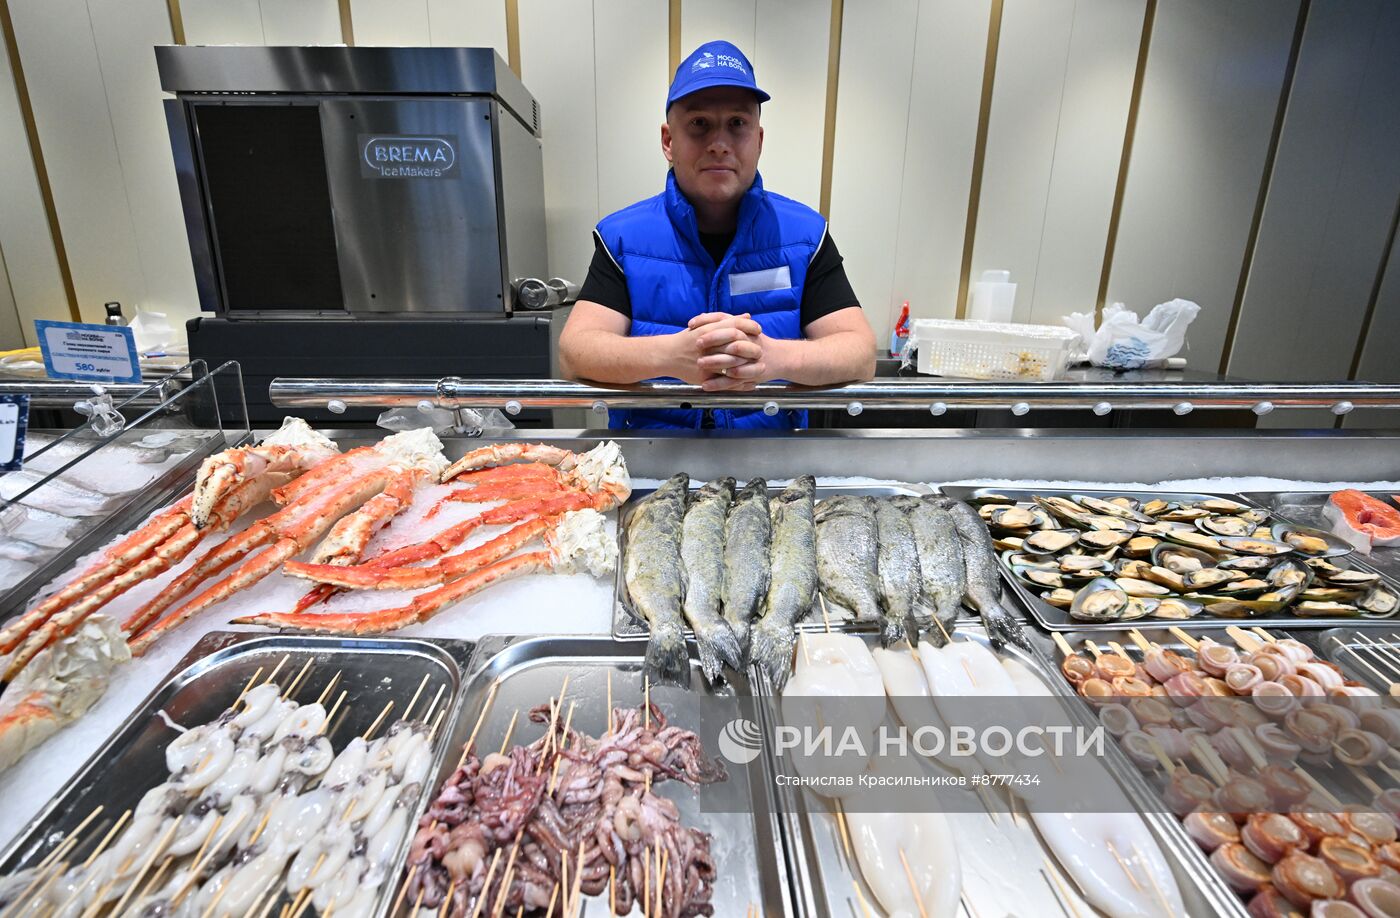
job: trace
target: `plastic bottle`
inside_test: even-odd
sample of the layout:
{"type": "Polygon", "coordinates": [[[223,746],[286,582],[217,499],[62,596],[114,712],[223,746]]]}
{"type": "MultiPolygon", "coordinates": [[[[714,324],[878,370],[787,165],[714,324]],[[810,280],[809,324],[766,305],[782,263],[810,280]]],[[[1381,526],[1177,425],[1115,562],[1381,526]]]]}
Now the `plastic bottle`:
{"type": "Polygon", "coordinates": [[[909,323],[910,319],[910,306],[908,301],[904,301],[891,334],[890,343],[890,352],[892,356],[897,356],[901,353],[910,333],[909,323]]]}

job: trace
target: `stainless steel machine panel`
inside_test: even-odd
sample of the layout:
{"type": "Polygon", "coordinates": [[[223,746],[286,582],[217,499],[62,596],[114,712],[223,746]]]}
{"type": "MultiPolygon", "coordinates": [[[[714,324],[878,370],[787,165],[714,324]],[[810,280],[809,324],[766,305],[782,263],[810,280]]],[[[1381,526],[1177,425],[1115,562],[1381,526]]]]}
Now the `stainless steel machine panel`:
{"type": "Polygon", "coordinates": [[[500,108],[487,98],[426,100],[340,98],[321,102],[321,122],[345,308],[351,313],[498,312],[503,310],[501,251],[497,241],[498,225],[492,120],[501,117],[500,108]]]}

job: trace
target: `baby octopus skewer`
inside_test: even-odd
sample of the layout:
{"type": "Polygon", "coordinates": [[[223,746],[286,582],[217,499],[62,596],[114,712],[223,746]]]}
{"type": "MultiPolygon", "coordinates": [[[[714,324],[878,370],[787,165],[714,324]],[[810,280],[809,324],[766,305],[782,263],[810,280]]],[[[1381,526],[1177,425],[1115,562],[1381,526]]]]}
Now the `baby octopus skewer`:
{"type": "Polygon", "coordinates": [[[408,604],[398,608],[368,612],[329,614],[302,614],[268,613],[236,619],[234,623],[270,625],[285,629],[315,633],[350,634],[375,633],[398,629],[429,618],[446,606],[474,594],[499,581],[534,573],[565,573],[586,572],[599,577],[612,573],[616,559],[616,543],[607,536],[603,515],[591,509],[567,513],[555,527],[544,533],[547,549],[528,553],[491,564],[435,590],[418,595],[408,604]]]}

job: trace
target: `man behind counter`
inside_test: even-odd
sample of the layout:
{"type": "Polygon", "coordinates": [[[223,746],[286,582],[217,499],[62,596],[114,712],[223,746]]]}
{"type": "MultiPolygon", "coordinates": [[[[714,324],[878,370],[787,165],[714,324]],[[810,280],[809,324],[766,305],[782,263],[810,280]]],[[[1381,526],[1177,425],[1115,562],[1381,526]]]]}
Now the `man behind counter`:
{"type": "MultiPolygon", "coordinates": [[[[871,378],[874,372],[875,339],[850,285],[823,216],[804,205],[765,190],[756,170],[763,140],[759,106],[771,97],[756,86],[749,60],[732,44],[717,40],[702,45],[680,64],[669,91],[660,144],[671,167],[664,192],[603,218],[594,232],[595,252],[586,281],[560,338],[560,361],[567,376],[606,383],[627,384],[658,377],[679,379],[711,391],[744,391],[771,379],[818,386],[871,378]]],[[[667,409],[610,412],[612,428],[792,428],[806,425],[805,412],[783,411],[769,418],[760,411],[667,409]]]]}

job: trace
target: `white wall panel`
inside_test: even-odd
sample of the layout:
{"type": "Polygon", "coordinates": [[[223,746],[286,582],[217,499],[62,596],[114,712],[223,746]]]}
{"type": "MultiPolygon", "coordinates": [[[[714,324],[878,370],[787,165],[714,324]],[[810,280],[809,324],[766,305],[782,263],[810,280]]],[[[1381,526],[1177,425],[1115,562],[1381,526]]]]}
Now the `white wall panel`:
{"type": "Polygon", "coordinates": [[[494,47],[503,59],[508,59],[505,6],[505,0],[428,0],[427,6],[431,44],[440,47],[494,47]]]}
{"type": "Polygon", "coordinates": [[[1400,97],[1400,5],[1382,0],[1315,0],[1310,11],[1247,286],[1229,372],[1248,378],[1281,378],[1293,380],[1336,380],[1348,374],[1376,275],[1387,254],[1385,244],[1400,191],[1400,117],[1381,117],[1388,108],[1394,114],[1400,97]]]}
{"type": "Polygon", "coordinates": [[[24,334],[10,285],[2,250],[0,251],[0,351],[17,349],[25,346],[24,334]]]}
{"type": "Polygon", "coordinates": [[[591,0],[519,0],[522,79],[541,105],[546,213],[550,273],[582,283],[593,249],[590,233],[599,216],[598,195],[598,157],[593,40],[593,8],[591,0]],[[570,47],[569,54],[557,54],[558,47],[570,47]]]}
{"type": "Polygon", "coordinates": [[[830,32],[830,0],[758,0],[753,60],[759,85],[774,98],[763,107],[764,145],[760,167],[766,187],[816,208],[819,204],[830,32]]]}
{"type": "Polygon", "coordinates": [[[263,23],[259,0],[180,0],[181,19],[184,27],[186,43],[190,45],[244,44],[258,45],[265,43],[263,23]]]}
{"type": "Polygon", "coordinates": [[[907,126],[910,119],[910,86],[919,13],[918,0],[875,0],[844,6],[830,211],[831,232],[838,241],[852,285],[880,342],[889,333],[899,203],[905,159],[907,126]]]}
{"type": "Polygon", "coordinates": [[[169,20],[164,0],[87,0],[132,229],[138,250],[146,297],[137,304],[164,313],[177,325],[199,314],[197,294],[162,104],[165,94],[161,91],[152,45],[171,41],[169,20]]]}
{"type": "MultiPolygon", "coordinates": [[[[955,316],[978,120],[991,0],[923,0],[919,11],[902,181],[900,190],[892,295],[893,302],[910,301],[912,315],[921,318],[950,318],[955,316]]],[[[892,323],[892,316],[874,327],[882,334],[892,323]]],[[[844,254],[847,250],[846,235],[836,237],[844,254]]]]}
{"type": "Polygon", "coordinates": [[[1033,286],[1017,299],[1030,298],[1029,319],[1034,322],[1058,324],[1061,316],[1073,311],[1092,311],[1096,302],[1128,116],[1146,5],[1145,0],[1077,0],[1048,190],[1033,286]]]}
{"type": "MultiPolygon", "coordinates": [[[[758,73],[765,71],[755,58],[756,40],[756,28],[759,0],[691,0],[682,4],[681,54],[683,58],[704,42],[715,40],[727,40],[738,46],[753,62],[758,73]]],[[[816,55],[817,47],[807,47],[806,53],[816,55]]]]}
{"type": "Polygon", "coordinates": [[[1140,311],[1177,296],[1198,302],[1203,309],[1189,332],[1187,357],[1193,369],[1218,369],[1287,63],[1298,10],[1297,0],[1237,0],[1227,5],[1208,0],[1160,0],[1156,13],[1107,297],[1140,311]]]}
{"type": "Polygon", "coordinates": [[[603,215],[661,192],[668,167],[660,147],[660,126],[664,119],[666,92],[670,82],[668,4],[665,0],[594,0],[594,55],[598,65],[595,76],[597,116],[598,204],[603,215]]]}
{"type": "Polygon", "coordinates": [[[146,302],[147,290],[99,62],[84,0],[26,0],[9,4],[50,181],[51,189],[83,318],[87,321],[101,321],[103,301],[146,302]]]}
{"type": "Polygon", "coordinates": [[[334,45],[343,43],[337,0],[260,0],[260,8],[265,44],[270,45],[334,45]]]}
{"type": "MultiPolygon", "coordinates": [[[[1373,320],[1366,338],[1356,378],[1376,383],[1400,384],[1400,363],[1395,359],[1400,350],[1400,236],[1393,240],[1376,302],[1373,320]]],[[[1393,410],[1372,409],[1358,411],[1346,417],[1345,427],[1373,427],[1400,428],[1400,414],[1393,410]]]]}
{"type": "Polygon", "coordinates": [[[6,167],[0,170],[0,247],[8,272],[8,292],[12,294],[26,343],[37,344],[32,323],[35,318],[66,320],[71,319],[56,254],[18,102],[9,55],[4,42],[0,42],[0,147],[11,152],[6,167]]]}
{"type": "Polygon", "coordinates": [[[355,44],[369,46],[404,46],[415,47],[428,46],[430,42],[428,5],[427,0],[351,0],[351,19],[355,44]]]}

